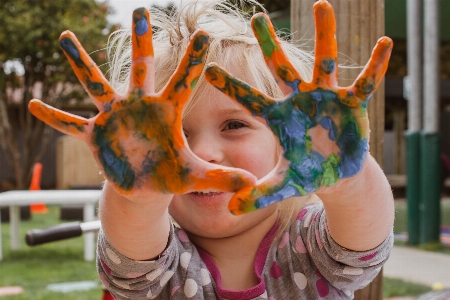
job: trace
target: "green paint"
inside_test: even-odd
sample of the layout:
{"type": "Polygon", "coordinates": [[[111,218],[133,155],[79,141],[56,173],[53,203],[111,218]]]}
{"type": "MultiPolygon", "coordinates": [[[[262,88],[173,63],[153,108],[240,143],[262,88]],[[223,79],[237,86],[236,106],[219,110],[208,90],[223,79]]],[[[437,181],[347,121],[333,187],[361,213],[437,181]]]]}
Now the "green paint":
{"type": "Polygon", "coordinates": [[[303,139],[305,143],[306,151],[307,155],[310,155],[312,150],[312,138],[310,134],[310,129],[307,129],[304,137],[303,138],[303,139]]]}
{"type": "Polygon", "coordinates": [[[336,170],[340,162],[340,157],[336,154],[331,154],[328,158],[322,165],[323,171],[323,175],[321,181],[321,185],[330,187],[337,183],[339,179],[339,175],[336,170]]]}
{"type": "Polygon", "coordinates": [[[196,77],[191,83],[190,88],[193,89],[194,89],[194,88],[196,85],[198,81],[199,77],[196,77]]]}
{"type": "Polygon", "coordinates": [[[307,191],[303,189],[303,187],[297,184],[291,182],[289,185],[293,186],[298,190],[299,194],[303,196],[303,195],[307,195],[308,193],[307,191]]]}
{"type": "Polygon", "coordinates": [[[78,125],[77,123],[73,122],[69,122],[61,121],[61,123],[68,127],[75,127],[78,131],[83,132],[85,131],[85,126],[87,126],[87,123],[81,124],[83,125],[78,125]]]}
{"type": "Polygon", "coordinates": [[[87,78],[86,83],[88,89],[90,93],[94,96],[99,97],[104,95],[108,92],[105,92],[104,87],[104,85],[100,82],[94,82],[89,80],[91,79],[87,78]]]}
{"type": "Polygon", "coordinates": [[[272,58],[273,52],[278,50],[278,47],[276,43],[272,38],[267,20],[262,16],[258,16],[258,17],[254,19],[254,26],[257,36],[258,39],[265,57],[269,58],[270,60],[271,56],[272,58]]]}

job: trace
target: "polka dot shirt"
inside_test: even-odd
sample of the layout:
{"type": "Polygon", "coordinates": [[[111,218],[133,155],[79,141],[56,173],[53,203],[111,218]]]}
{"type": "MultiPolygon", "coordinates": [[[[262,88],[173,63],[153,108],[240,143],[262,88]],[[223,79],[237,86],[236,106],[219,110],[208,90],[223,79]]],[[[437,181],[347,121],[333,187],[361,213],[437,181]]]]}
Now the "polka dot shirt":
{"type": "Polygon", "coordinates": [[[255,275],[259,281],[257,285],[247,290],[235,291],[224,289],[221,285],[221,277],[220,272],[207,252],[191,243],[186,233],[181,229],[172,227],[167,248],[155,261],[136,261],[123,256],[111,246],[102,232],[99,234],[97,266],[101,280],[117,299],[235,299],[239,300],[248,299],[282,300],[289,299],[353,299],[354,291],[367,285],[378,273],[388,257],[393,245],[393,236],[392,232],[381,245],[369,251],[363,252],[350,251],[336,244],[331,238],[327,229],[326,216],[321,203],[315,203],[304,208],[281,238],[275,241],[276,225],[269,231],[260,245],[254,264],[255,275]]]}

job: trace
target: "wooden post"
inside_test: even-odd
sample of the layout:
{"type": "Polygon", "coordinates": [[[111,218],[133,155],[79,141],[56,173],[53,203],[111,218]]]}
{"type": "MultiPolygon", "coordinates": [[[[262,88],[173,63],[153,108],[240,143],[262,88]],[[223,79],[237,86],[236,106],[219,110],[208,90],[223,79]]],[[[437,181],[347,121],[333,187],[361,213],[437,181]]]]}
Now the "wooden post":
{"type": "MultiPolygon", "coordinates": [[[[373,48],[380,37],[384,35],[384,1],[378,0],[329,0],[334,9],[337,25],[337,38],[340,64],[349,65],[353,62],[357,66],[364,66],[370,57],[373,48]]],[[[370,138],[370,151],[379,164],[383,167],[384,117],[384,83],[382,83],[369,102],[368,111],[371,131],[370,138]]],[[[313,5],[316,0],[291,0],[291,31],[295,40],[307,41],[312,50],[314,44],[314,26],[313,5]]],[[[366,300],[382,300],[382,270],[379,274],[366,288],[355,292],[355,299],[366,300]]],[[[351,84],[362,69],[358,68],[345,69],[341,67],[339,71],[339,85],[346,86],[351,84]]]]}

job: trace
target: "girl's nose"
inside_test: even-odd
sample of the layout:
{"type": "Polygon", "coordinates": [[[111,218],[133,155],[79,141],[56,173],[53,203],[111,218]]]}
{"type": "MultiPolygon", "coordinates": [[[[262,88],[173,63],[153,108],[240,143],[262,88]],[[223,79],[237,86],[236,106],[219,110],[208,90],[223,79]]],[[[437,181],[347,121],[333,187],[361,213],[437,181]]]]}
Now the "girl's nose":
{"type": "Polygon", "coordinates": [[[220,164],[223,162],[224,154],[221,148],[219,143],[213,138],[209,136],[205,135],[191,138],[188,141],[189,146],[193,153],[200,158],[205,161],[212,163],[220,164]]]}

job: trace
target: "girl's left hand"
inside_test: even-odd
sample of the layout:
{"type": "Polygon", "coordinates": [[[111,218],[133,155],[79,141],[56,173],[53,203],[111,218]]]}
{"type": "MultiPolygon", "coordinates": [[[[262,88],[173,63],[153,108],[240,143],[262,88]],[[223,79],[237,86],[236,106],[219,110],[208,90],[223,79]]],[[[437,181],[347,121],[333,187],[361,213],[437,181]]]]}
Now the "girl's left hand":
{"type": "Polygon", "coordinates": [[[322,187],[331,187],[341,179],[355,176],[360,170],[369,150],[369,121],[367,115],[367,107],[368,101],[379,85],[386,71],[393,44],[391,39],[387,37],[380,38],[366,66],[352,85],[348,87],[337,86],[337,43],[335,37],[335,21],[333,9],[327,1],[321,0],[314,5],[316,32],[314,69],[311,82],[305,82],[299,75],[283,51],[269,18],[264,14],[257,14],[252,19],[252,27],[261,47],[266,63],[271,70],[280,87],[288,96],[280,100],[273,99],[231,75],[215,64],[210,64],[206,71],[206,79],[218,89],[243,105],[254,115],[264,118],[267,124],[278,138],[284,150],[275,169],[259,181],[256,186],[243,188],[234,195],[229,204],[230,211],[235,214],[248,212],[294,196],[304,195],[318,191],[322,187]]]}

